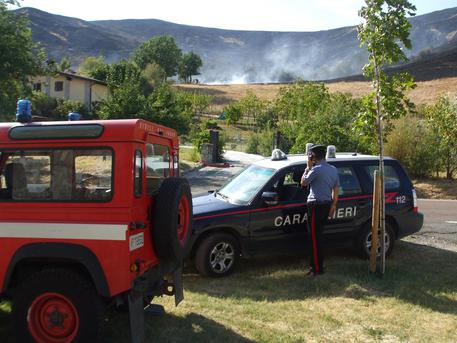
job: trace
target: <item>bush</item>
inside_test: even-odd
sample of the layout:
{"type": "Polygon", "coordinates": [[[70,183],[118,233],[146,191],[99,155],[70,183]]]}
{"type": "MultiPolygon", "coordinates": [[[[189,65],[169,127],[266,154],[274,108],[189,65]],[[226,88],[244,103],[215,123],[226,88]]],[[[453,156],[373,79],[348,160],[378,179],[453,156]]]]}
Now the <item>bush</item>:
{"type": "Polygon", "coordinates": [[[387,141],[385,145],[385,153],[399,160],[412,176],[419,177],[424,177],[431,176],[437,167],[436,163],[438,154],[438,148],[434,142],[434,136],[432,132],[427,126],[424,120],[411,116],[407,116],[394,121],[394,127],[387,137],[387,141]]]}
{"type": "Polygon", "coordinates": [[[90,119],[89,112],[86,107],[83,103],[78,101],[52,98],[41,92],[33,92],[32,97],[32,114],[45,117],[52,119],[62,120],[66,120],[69,112],[76,112],[80,114],[86,119],[90,119]]]}
{"type": "MultiPolygon", "coordinates": [[[[190,134],[191,140],[194,146],[200,151],[203,144],[210,143],[210,129],[208,128],[212,126],[211,121],[201,123],[201,125],[193,126],[190,134]]],[[[224,148],[227,140],[226,134],[222,131],[219,131],[218,160],[222,160],[224,148]]]]}
{"type": "Polygon", "coordinates": [[[247,144],[246,152],[253,154],[259,154],[263,156],[270,156],[273,147],[274,141],[274,132],[271,130],[266,130],[261,132],[252,134],[248,139],[247,144]]]}
{"type": "Polygon", "coordinates": [[[69,112],[76,112],[80,114],[83,120],[84,119],[90,119],[88,115],[89,113],[86,107],[82,102],[71,100],[57,99],[56,116],[58,119],[62,119],[66,120],[69,112]]]}
{"type": "Polygon", "coordinates": [[[446,176],[448,179],[452,179],[457,170],[457,98],[451,98],[448,96],[441,96],[434,105],[425,107],[425,112],[427,123],[433,132],[435,139],[434,145],[439,149],[439,154],[437,155],[437,159],[442,169],[446,172],[446,176]]]}
{"type": "Polygon", "coordinates": [[[224,108],[223,111],[225,114],[225,119],[228,125],[232,125],[237,123],[242,117],[242,113],[240,103],[238,102],[233,102],[224,108]]]}
{"type": "Polygon", "coordinates": [[[42,92],[36,92],[34,91],[31,98],[32,106],[32,114],[35,115],[47,117],[55,117],[56,113],[57,104],[57,100],[48,96],[42,92]]]}
{"type": "Polygon", "coordinates": [[[290,146],[290,152],[303,153],[305,149],[306,143],[310,142],[328,145],[336,145],[339,151],[361,151],[366,152],[359,139],[353,132],[352,127],[360,107],[360,101],[353,99],[350,95],[341,93],[330,93],[324,84],[309,82],[305,83],[301,82],[281,88],[272,110],[279,118],[278,127],[281,131],[281,136],[285,138],[284,147],[290,146]]]}

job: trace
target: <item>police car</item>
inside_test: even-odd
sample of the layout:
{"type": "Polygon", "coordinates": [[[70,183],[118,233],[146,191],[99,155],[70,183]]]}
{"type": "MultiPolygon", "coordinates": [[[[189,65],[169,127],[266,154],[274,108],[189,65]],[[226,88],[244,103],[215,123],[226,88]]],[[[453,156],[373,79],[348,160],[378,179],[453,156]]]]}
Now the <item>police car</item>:
{"type": "MultiPolygon", "coordinates": [[[[306,245],[306,200],[309,190],[300,186],[300,181],[307,162],[307,155],[286,155],[277,149],[270,159],[265,159],[254,163],[233,178],[220,189],[193,199],[193,229],[188,250],[189,257],[194,259],[196,267],[200,274],[213,277],[220,277],[232,273],[240,257],[249,257],[262,254],[304,253],[306,245]]],[[[363,256],[368,256],[371,248],[371,225],[373,182],[373,175],[379,164],[379,157],[354,153],[335,153],[334,147],[330,146],[327,152],[327,162],[337,167],[340,183],[339,200],[335,214],[323,231],[326,243],[352,243],[356,251],[363,256]]],[[[385,243],[387,256],[392,252],[395,240],[419,231],[423,224],[423,215],[418,212],[416,193],[407,174],[397,160],[387,157],[385,163],[386,232],[385,243]]]]}

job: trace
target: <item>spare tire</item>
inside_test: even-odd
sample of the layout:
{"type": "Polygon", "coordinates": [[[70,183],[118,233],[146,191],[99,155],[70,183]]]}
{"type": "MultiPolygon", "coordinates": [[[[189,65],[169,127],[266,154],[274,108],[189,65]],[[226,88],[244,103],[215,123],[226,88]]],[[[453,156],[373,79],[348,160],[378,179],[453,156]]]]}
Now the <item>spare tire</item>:
{"type": "Polygon", "coordinates": [[[192,200],[190,188],[188,181],[185,178],[171,177],[163,180],[157,195],[153,200],[152,213],[151,212],[153,226],[152,233],[153,245],[158,258],[176,261],[180,261],[183,259],[184,249],[189,239],[191,231],[192,215],[192,200]]]}

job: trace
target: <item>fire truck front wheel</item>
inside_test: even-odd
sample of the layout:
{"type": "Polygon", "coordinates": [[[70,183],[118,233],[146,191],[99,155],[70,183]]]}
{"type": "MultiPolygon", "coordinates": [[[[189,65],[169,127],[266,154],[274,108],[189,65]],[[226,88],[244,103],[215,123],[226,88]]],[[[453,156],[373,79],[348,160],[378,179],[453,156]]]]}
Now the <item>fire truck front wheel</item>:
{"type": "Polygon", "coordinates": [[[64,269],[45,269],[30,276],[21,283],[13,294],[13,323],[17,342],[57,343],[78,342],[96,342],[99,338],[103,321],[103,305],[102,301],[89,281],[77,273],[64,269]]]}
{"type": "Polygon", "coordinates": [[[163,180],[157,196],[155,197],[152,215],[154,221],[152,234],[154,247],[158,257],[174,261],[182,261],[185,246],[188,241],[190,236],[192,217],[192,200],[190,188],[188,181],[182,178],[172,177],[163,180]]]}

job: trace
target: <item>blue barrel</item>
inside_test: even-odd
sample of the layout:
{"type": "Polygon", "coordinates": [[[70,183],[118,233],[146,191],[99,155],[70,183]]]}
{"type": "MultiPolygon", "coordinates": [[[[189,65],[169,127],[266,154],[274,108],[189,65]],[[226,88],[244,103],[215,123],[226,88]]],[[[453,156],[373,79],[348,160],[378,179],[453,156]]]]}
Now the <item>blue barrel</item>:
{"type": "Polygon", "coordinates": [[[32,120],[31,102],[29,100],[25,99],[19,99],[17,103],[17,107],[16,120],[19,122],[24,123],[31,122],[32,120]]]}
{"type": "Polygon", "coordinates": [[[75,112],[70,112],[68,115],[68,120],[71,121],[77,121],[81,119],[81,115],[79,113],[75,112]]]}

